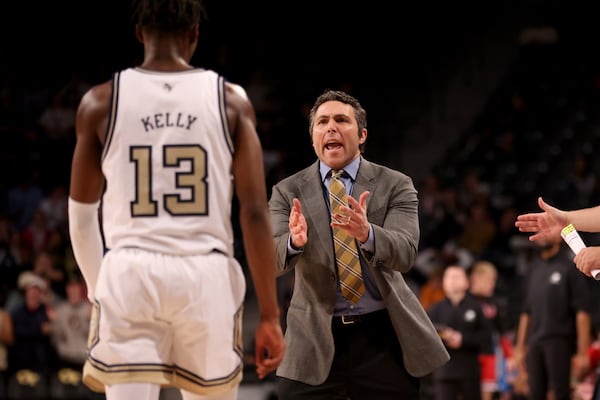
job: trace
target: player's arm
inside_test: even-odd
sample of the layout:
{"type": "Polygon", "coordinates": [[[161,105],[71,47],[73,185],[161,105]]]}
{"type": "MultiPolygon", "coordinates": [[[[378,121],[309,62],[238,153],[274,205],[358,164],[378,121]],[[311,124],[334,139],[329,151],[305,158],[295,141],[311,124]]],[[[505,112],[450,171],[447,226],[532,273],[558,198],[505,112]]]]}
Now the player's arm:
{"type": "Polygon", "coordinates": [[[280,312],[276,294],[275,263],[275,247],[268,208],[261,144],[256,129],[256,118],[253,106],[239,86],[227,84],[227,111],[235,145],[233,163],[234,182],[240,210],[240,220],[246,257],[252,278],[259,305],[260,317],[256,340],[257,372],[261,378],[278,366],[283,355],[283,337],[279,320],[280,312]],[[269,354],[268,358],[263,357],[265,349],[269,354]]]}
{"type": "Polygon", "coordinates": [[[600,206],[593,207],[569,211],[565,211],[565,215],[568,222],[572,224],[577,230],[585,232],[600,232],[600,206]]]}
{"type": "Polygon", "coordinates": [[[559,238],[561,230],[570,223],[579,231],[590,232],[600,232],[600,206],[567,211],[559,209],[547,203],[540,196],[538,199],[538,205],[542,210],[542,212],[528,213],[519,215],[515,224],[521,232],[528,232],[533,233],[529,239],[534,240],[546,238],[559,238]]]}
{"type": "Polygon", "coordinates": [[[69,197],[68,202],[69,232],[75,258],[86,282],[88,293],[88,298],[92,301],[103,252],[103,246],[100,231],[98,216],[99,201],[104,187],[104,178],[101,168],[102,139],[106,129],[110,103],[110,85],[106,83],[92,88],[83,97],[78,108],[76,118],[76,142],[72,160],[69,197]]]}
{"type": "Polygon", "coordinates": [[[234,124],[231,124],[235,143],[233,170],[236,193],[239,201],[241,226],[243,235],[246,257],[255,282],[261,313],[266,318],[279,318],[279,309],[276,296],[275,277],[275,251],[266,195],[266,187],[261,144],[255,129],[256,120],[253,108],[249,101],[228,86],[227,97],[228,111],[234,108],[237,115],[234,124]]]}
{"type": "Polygon", "coordinates": [[[92,203],[99,200],[103,190],[104,178],[101,168],[101,162],[102,142],[105,134],[110,106],[111,86],[106,83],[94,87],[84,95],[78,107],[75,126],[76,132],[76,142],[72,162],[70,189],[70,198],[83,203],[92,203]]]}

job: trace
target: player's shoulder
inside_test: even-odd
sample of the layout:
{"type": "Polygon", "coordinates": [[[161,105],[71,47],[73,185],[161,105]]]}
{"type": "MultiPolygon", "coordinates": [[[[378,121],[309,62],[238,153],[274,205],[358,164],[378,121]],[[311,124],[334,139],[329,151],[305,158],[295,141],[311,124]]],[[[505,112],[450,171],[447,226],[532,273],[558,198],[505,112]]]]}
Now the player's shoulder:
{"type": "Polygon", "coordinates": [[[91,112],[105,110],[109,108],[112,94],[112,79],[104,82],[94,85],[87,90],[83,95],[80,102],[79,109],[80,112],[91,112]]]}
{"type": "Polygon", "coordinates": [[[92,92],[95,96],[100,97],[110,96],[112,92],[113,85],[112,81],[106,81],[91,87],[90,92],[92,92]]]}
{"type": "Polygon", "coordinates": [[[225,86],[225,94],[226,106],[228,111],[238,115],[244,115],[251,116],[254,120],[254,107],[245,90],[240,84],[234,83],[226,80],[224,84],[225,86]]]}
{"type": "Polygon", "coordinates": [[[234,95],[235,96],[239,96],[245,100],[249,100],[249,98],[243,86],[239,84],[227,81],[226,80],[225,85],[226,89],[229,93],[234,95]]]}

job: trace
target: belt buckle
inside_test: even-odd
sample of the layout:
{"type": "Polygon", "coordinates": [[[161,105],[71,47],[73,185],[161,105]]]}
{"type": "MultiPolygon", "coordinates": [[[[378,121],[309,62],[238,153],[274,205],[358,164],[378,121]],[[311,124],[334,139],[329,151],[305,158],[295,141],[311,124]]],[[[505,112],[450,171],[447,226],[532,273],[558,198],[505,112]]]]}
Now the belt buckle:
{"type": "Polygon", "coordinates": [[[358,319],[357,320],[356,316],[350,315],[342,315],[341,318],[342,323],[345,325],[349,325],[354,324],[356,323],[358,319]]]}

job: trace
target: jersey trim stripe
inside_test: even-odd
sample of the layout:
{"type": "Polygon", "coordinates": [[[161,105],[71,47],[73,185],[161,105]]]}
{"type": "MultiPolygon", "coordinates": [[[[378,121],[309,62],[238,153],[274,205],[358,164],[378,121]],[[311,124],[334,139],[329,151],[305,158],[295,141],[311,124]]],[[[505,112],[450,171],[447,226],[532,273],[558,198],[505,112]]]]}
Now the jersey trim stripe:
{"type": "Polygon", "coordinates": [[[84,367],[84,383],[95,392],[104,393],[104,384],[128,383],[134,381],[140,381],[153,382],[164,387],[170,387],[174,386],[201,395],[206,395],[228,390],[239,384],[243,377],[242,363],[227,376],[211,380],[207,380],[175,366],[170,366],[157,364],[153,365],[119,366],[109,367],[88,358],[88,361],[84,367]]]}
{"type": "Polygon", "coordinates": [[[219,101],[219,107],[223,129],[224,137],[230,151],[233,155],[234,150],[234,146],[232,137],[226,112],[226,100],[225,81],[222,76],[219,76],[217,83],[218,85],[217,89],[219,101]]]}
{"type": "MultiPolygon", "coordinates": [[[[87,365],[97,371],[91,375],[102,374],[106,374],[111,377],[106,379],[109,381],[118,381],[120,376],[128,375],[129,376],[139,374],[153,374],[157,376],[162,375],[166,376],[175,375],[196,385],[207,387],[223,385],[234,380],[242,371],[243,366],[242,362],[232,371],[228,375],[212,379],[206,379],[176,365],[156,364],[124,364],[108,365],[88,356],[87,365]]],[[[175,378],[166,378],[170,380],[175,378]]]]}
{"type": "Polygon", "coordinates": [[[116,72],[118,73],[113,74],[112,85],[111,102],[109,114],[109,118],[105,140],[104,146],[101,159],[103,160],[105,157],[113,137],[114,128],[117,115],[118,95],[118,91],[120,76],[120,72],[116,72]]]}

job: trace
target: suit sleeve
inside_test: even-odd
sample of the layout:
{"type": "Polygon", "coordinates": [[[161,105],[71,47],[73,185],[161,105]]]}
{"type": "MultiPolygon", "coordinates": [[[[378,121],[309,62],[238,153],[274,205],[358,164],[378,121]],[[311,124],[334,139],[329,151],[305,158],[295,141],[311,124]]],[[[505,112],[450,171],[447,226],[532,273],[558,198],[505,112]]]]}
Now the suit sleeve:
{"type": "Polygon", "coordinates": [[[289,197],[289,191],[283,190],[279,184],[273,187],[271,196],[269,202],[269,208],[276,249],[276,264],[279,275],[283,274],[293,267],[294,257],[289,259],[287,254],[289,234],[289,216],[294,199],[289,197]]]}
{"type": "Polygon", "coordinates": [[[368,218],[373,227],[374,239],[374,251],[373,256],[369,261],[376,267],[383,267],[402,272],[408,272],[413,266],[417,253],[420,231],[418,217],[418,203],[417,192],[410,177],[399,173],[387,175],[372,195],[385,197],[386,201],[378,205],[377,209],[369,210],[368,218]],[[379,191],[386,191],[383,196],[379,191]]]}

